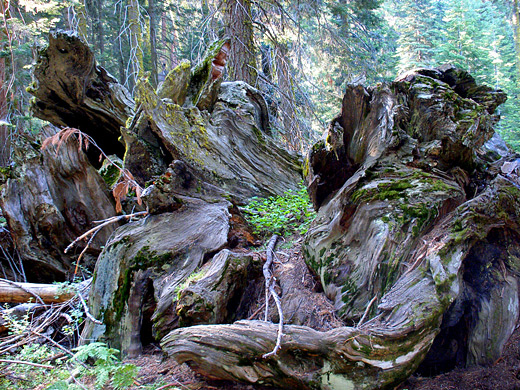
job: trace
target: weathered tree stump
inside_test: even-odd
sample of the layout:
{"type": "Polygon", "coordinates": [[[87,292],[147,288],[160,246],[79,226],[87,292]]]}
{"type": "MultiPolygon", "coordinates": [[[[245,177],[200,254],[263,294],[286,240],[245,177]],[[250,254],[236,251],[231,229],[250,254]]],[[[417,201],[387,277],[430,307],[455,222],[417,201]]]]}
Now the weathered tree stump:
{"type": "Polygon", "coordinates": [[[392,388],[418,368],[432,372],[445,370],[461,364],[487,364],[498,357],[518,318],[518,268],[520,264],[520,183],[514,175],[505,175],[499,168],[516,157],[510,151],[500,154],[489,152],[491,146],[483,144],[493,135],[494,109],[506,98],[502,93],[477,85],[468,73],[449,67],[436,70],[419,70],[393,83],[371,88],[348,86],[341,114],[330,126],[326,139],[312,148],[307,166],[311,196],[319,213],[305,238],[303,249],[307,263],[319,278],[338,315],[353,327],[340,327],[327,332],[317,332],[307,327],[286,326],[281,351],[274,358],[262,359],[262,355],[273,348],[276,338],[276,325],[254,322],[176,329],[162,340],[163,349],[179,362],[185,362],[204,375],[253,383],[264,383],[285,388],[362,389],[392,388]]]}
{"type": "Polygon", "coordinates": [[[240,296],[255,275],[250,256],[228,255],[220,250],[234,247],[247,235],[240,232],[238,204],[242,204],[255,195],[266,196],[280,194],[289,189],[296,190],[301,177],[300,159],[277,146],[269,136],[266,106],[258,103],[261,97],[254,89],[243,83],[221,84],[221,67],[225,63],[227,42],[223,41],[213,45],[204,61],[192,69],[185,62],[172,71],[156,93],[145,79],[137,85],[136,114],[122,131],[127,148],[124,163],[127,168],[136,167],[136,180],[149,184],[142,195],[150,215],[142,221],[130,223],[115,232],[97,262],[90,306],[94,317],[103,317],[104,325],[87,324],[84,331],[84,339],[104,339],[130,356],[139,353],[145,333],[152,333],[157,340],[181,324],[234,321],[233,311],[240,303],[240,296]],[[185,289],[186,280],[207,271],[208,275],[185,289]],[[198,312],[198,301],[204,302],[206,313],[198,312]]]}
{"type": "MultiPolygon", "coordinates": [[[[63,251],[74,239],[92,227],[93,221],[102,220],[115,214],[114,201],[108,192],[107,186],[97,171],[92,167],[84,153],[78,149],[78,142],[72,137],[62,144],[57,152],[53,146],[41,151],[28,143],[24,145],[23,152],[19,152],[18,161],[3,189],[0,204],[10,232],[23,263],[27,280],[33,282],[63,281],[66,275],[71,272],[71,266],[79,255],[80,251],[66,254],[63,251]]],[[[91,243],[83,264],[93,267],[93,263],[115,226],[111,226],[98,233],[91,243]]],[[[47,127],[43,134],[51,135],[57,130],[53,127],[47,127]]]]}
{"type": "MultiPolygon", "coordinates": [[[[59,30],[49,33],[49,45],[39,52],[38,59],[33,72],[33,82],[27,90],[36,97],[31,104],[31,109],[34,115],[50,122],[57,126],[75,127],[92,136],[103,150],[108,154],[116,154],[122,158],[124,153],[124,145],[117,140],[121,136],[120,128],[125,125],[128,118],[133,115],[134,103],[127,90],[122,86],[103,68],[96,65],[93,53],[85,42],[76,35],[69,32],[59,30]]],[[[96,156],[91,160],[96,161],[96,156]]]]}

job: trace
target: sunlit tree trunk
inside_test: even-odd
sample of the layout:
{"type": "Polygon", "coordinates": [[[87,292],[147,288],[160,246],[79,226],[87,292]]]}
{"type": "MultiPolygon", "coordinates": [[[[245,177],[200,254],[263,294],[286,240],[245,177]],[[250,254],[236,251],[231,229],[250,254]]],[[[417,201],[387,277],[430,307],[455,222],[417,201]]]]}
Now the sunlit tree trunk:
{"type": "MultiPolygon", "coordinates": [[[[0,55],[0,120],[6,121],[8,113],[6,75],[6,58],[0,55]]],[[[8,126],[4,125],[0,125],[0,166],[6,166],[9,164],[10,156],[10,130],[8,126]]],[[[2,21],[1,19],[0,37],[0,41],[7,41],[9,34],[6,21],[9,17],[8,1],[2,0],[0,2],[2,21]]],[[[4,49],[4,47],[0,47],[0,49],[4,49]]]]}
{"type": "Polygon", "coordinates": [[[285,133],[286,142],[288,147],[293,150],[300,150],[302,145],[302,138],[299,132],[298,120],[296,114],[294,96],[294,91],[293,91],[290,65],[288,55],[287,42],[277,43],[276,64],[276,74],[281,97],[279,108],[279,115],[282,122],[285,133]]]}
{"type": "Polygon", "coordinates": [[[157,39],[156,24],[158,20],[157,15],[157,5],[154,0],[148,0],[148,12],[150,20],[149,21],[149,34],[150,56],[151,79],[152,85],[157,86],[158,82],[158,72],[157,49],[157,39]]]}
{"type": "Polygon", "coordinates": [[[130,0],[128,6],[128,19],[130,35],[130,46],[131,54],[130,58],[132,69],[132,77],[130,77],[130,86],[132,90],[138,79],[144,75],[144,64],[142,38],[142,32],[140,22],[140,16],[138,0],[130,0]]]}
{"type": "Polygon", "coordinates": [[[223,0],[226,28],[226,33],[231,39],[231,50],[228,62],[229,79],[233,80],[242,80],[253,86],[257,85],[256,51],[254,42],[252,18],[251,13],[251,0],[223,0]]]}
{"type": "Polygon", "coordinates": [[[517,77],[520,81],[520,11],[519,0],[513,0],[513,12],[512,23],[514,32],[514,36],[516,56],[516,61],[517,77]]]}

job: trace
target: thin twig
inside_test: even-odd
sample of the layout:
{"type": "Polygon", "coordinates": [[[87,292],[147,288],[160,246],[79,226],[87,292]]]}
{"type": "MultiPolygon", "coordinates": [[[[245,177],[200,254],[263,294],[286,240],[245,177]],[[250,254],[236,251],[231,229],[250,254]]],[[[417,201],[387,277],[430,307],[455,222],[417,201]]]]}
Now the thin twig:
{"type": "Polygon", "coordinates": [[[62,346],[58,343],[53,340],[49,337],[33,330],[30,330],[30,332],[36,335],[45,339],[58,348],[67,354],[71,356],[74,360],[80,364],[85,368],[88,368],[85,363],[76,358],[75,357],[74,353],[62,346]]]}
{"type": "Polygon", "coordinates": [[[91,234],[93,234],[105,226],[119,221],[125,219],[129,219],[140,216],[145,216],[149,213],[146,211],[142,211],[133,214],[117,216],[118,217],[112,217],[104,221],[100,221],[99,220],[100,224],[86,232],[80,236],[75,239],[63,252],[66,253],[78,242],[87,238],[91,234]]]}
{"type": "Polygon", "coordinates": [[[90,245],[98,232],[100,231],[98,230],[93,233],[85,246],[85,247],[80,254],[76,262],[76,264],[74,272],[74,276],[76,276],[78,271],[80,262],[82,258],[90,246],[90,245]]]}
{"type": "Polygon", "coordinates": [[[0,363],[20,364],[32,366],[36,367],[49,369],[53,369],[54,367],[50,365],[46,365],[35,363],[25,361],[13,360],[4,359],[0,359],[0,363]]]}
{"type": "Polygon", "coordinates": [[[369,303],[362,317],[358,323],[357,325],[358,329],[363,323],[372,305],[375,301],[377,299],[377,295],[372,298],[372,299],[369,303]]]}
{"type": "Polygon", "coordinates": [[[85,301],[82,295],[80,290],[78,288],[77,294],[84,309],[86,317],[96,324],[100,324],[99,325],[103,324],[103,322],[99,320],[98,320],[90,314],[89,310],[85,301]]]}
{"type": "Polygon", "coordinates": [[[251,320],[259,313],[260,313],[265,306],[265,303],[263,304],[252,314],[247,319],[247,320],[251,320]]]}

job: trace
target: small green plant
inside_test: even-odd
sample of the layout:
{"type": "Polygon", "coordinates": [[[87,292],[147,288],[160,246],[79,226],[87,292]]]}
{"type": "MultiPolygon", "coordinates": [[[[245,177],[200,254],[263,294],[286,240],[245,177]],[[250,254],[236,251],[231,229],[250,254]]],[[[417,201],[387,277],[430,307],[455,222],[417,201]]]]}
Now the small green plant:
{"type": "Polygon", "coordinates": [[[118,358],[119,350],[107,347],[105,343],[95,342],[75,349],[74,359],[85,362],[89,359],[94,359],[94,368],[91,370],[87,370],[87,374],[96,376],[96,388],[103,388],[109,381],[115,390],[126,389],[132,385],[138,372],[138,368],[134,365],[128,364],[122,364],[118,358]]]}
{"type": "Polygon", "coordinates": [[[199,271],[191,274],[184,282],[174,288],[174,293],[177,297],[177,300],[181,299],[180,298],[181,292],[185,289],[193,282],[195,282],[199,280],[205,275],[205,270],[201,270],[199,271]]]}
{"type": "MultiPolygon", "coordinates": [[[[95,377],[95,387],[102,390],[109,383],[114,390],[119,390],[126,389],[133,385],[138,373],[139,368],[134,365],[121,363],[117,356],[119,354],[119,350],[107,347],[105,343],[96,342],[73,349],[75,353],[70,362],[74,364],[74,362],[93,362],[93,366],[81,367],[80,376],[95,377]]],[[[70,389],[74,387],[65,380],[61,380],[46,388],[51,390],[70,389]]]]}
{"type": "Polygon", "coordinates": [[[291,190],[287,191],[281,196],[275,196],[263,199],[259,198],[254,198],[244,209],[247,219],[253,226],[255,233],[263,235],[274,234],[278,234],[286,236],[296,233],[305,234],[316,214],[312,208],[306,188],[301,182],[300,189],[296,192],[291,190]]]}

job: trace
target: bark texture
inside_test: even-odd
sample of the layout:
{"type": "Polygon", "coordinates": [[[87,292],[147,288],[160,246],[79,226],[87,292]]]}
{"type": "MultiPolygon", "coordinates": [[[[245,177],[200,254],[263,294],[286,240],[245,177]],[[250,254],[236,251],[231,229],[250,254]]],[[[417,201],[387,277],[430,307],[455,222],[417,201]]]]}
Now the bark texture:
{"type": "Polygon", "coordinates": [[[87,324],[83,335],[85,339],[104,339],[127,355],[136,355],[141,351],[142,343],[160,339],[180,325],[234,321],[239,306],[245,304],[241,296],[258,276],[258,264],[252,257],[228,251],[243,243],[251,243],[253,238],[241,221],[237,205],[246,203],[251,197],[281,194],[289,189],[297,190],[301,175],[300,158],[278,147],[270,137],[268,114],[264,100],[255,89],[242,82],[221,83],[230,44],[225,39],[211,46],[204,60],[193,68],[186,61],[169,73],[156,91],[147,80],[140,80],[136,88],[136,113],[121,130],[126,147],[124,165],[142,185],[148,185],[142,195],[150,215],[143,220],[130,223],[117,230],[106,245],[98,260],[89,304],[93,315],[103,319],[104,325],[87,324]]]}
{"type": "MultiPolygon", "coordinates": [[[[67,254],[63,252],[70,242],[93,226],[93,221],[102,220],[115,215],[114,200],[109,196],[107,186],[99,174],[92,166],[83,152],[78,150],[78,142],[73,138],[69,138],[57,151],[53,146],[41,151],[28,142],[16,154],[17,163],[3,187],[0,205],[8,224],[10,234],[22,259],[28,281],[37,282],[62,281],[70,271],[82,248],[67,254]]],[[[93,267],[93,263],[114,228],[109,227],[96,235],[91,244],[83,263],[93,267]]],[[[50,136],[57,130],[50,125],[43,133],[50,136]]]]}
{"type": "MultiPolygon", "coordinates": [[[[120,132],[120,127],[125,125],[128,118],[133,114],[134,104],[127,90],[121,85],[104,69],[96,64],[93,54],[88,45],[77,36],[63,31],[56,31],[49,34],[49,43],[47,47],[40,51],[33,75],[33,82],[27,90],[36,97],[31,104],[31,110],[35,116],[48,121],[57,126],[64,126],[75,127],[92,136],[103,150],[108,154],[116,154],[122,158],[124,153],[124,145],[119,142],[120,132]]],[[[97,161],[98,154],[92,160],[97,161]]]]}
{"type": "Polygon", "coordinates": [[[465,364],[487,364],[497,359],[518,318],[518,295],[520,182],[512,167],[517,155],[492,143],[485,144],[493,135],[494,109],[506,99],[503,93],[479,85],[465,72],[449,66],[435,70],[419,70],[391,83],[372,88],[348,86],[341,114],[331,125],[324,141],[317,143],[310,152],[306,167],[311,196],[319,214],[305,237],[303,249],[306,262],[320,280],[336,311],[350,327],[339,327],[327,332],[319,332],[307,327],[285,326],[281,352],[270,360],[260,357],[274,347],[277,325],[243,320],[233,325],[176,329],[162,340],[163,348],[179,362],[185,362],[204,375],[253,383],[265,383],[284,388],[361,389],[392,388],[421,366],[423,372],[448,369],[465,364]]]}

